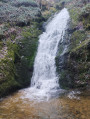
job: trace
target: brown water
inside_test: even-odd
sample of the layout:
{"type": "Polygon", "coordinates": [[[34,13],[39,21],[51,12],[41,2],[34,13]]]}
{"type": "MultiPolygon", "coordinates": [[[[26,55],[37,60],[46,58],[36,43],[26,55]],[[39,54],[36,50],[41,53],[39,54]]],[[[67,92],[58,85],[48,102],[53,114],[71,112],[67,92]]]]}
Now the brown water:
{"type": "Polygon", "coordinates": [[[80,94],[78,93],[74,95],[70,92],[63,95],[57,98],[54,98],[47,101],[32,101],[28,98],[24,98],[24,92],[23,90],[19,92],[2,100],[0,103],[0,119],[90,119],[90,99],[89,90],[88,92],[84,92],[80,94]],[[23,99],[22,97],[23,95],[23,99]]]}

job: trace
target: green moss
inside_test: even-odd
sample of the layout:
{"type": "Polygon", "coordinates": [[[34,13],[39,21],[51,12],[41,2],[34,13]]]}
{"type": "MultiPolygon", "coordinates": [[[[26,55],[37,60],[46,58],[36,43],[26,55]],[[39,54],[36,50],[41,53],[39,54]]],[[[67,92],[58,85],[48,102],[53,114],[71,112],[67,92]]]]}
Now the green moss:
{"type": "Polygon", "coordinates": [[[31,24],[30,28],[24,30],[23,34],[22,32],[23,37],[24,38],[20,40],[20,49],[19,51],[20,59],[16,64],[16,68],[18,73],[17,77],[17,81],[23,86],[21,87],[25,86],[23,87],[30,85],[30,78],[32,77],[33,69],[34,59],[35,59],[38,43],[38,37],[41,33],[41,29],[40,31],[37,27],[37,22],[32,22],[32,26],[31,24]]]}
{"type": "Polygon", "coordinates": [[[86,35],[84,31],[78,31],[80,30],[73,32],[71,36],[70,41],[71,42],[69,50],[72,51],[80,47],[86,42],[88,41],[83,41],[86,39],[86,35]]]}
{"type": "MultiPolygon", "coordinates": [[[[88,40],[87,38],[86,40],[82,42],[79,46],[72,50],[72,52],[68,55],[70,55],[68,61],[70,62],[69,65],[71,65],[72,69],[73,67],[75,71],[76,71],[74,75],[73,76],[75,81],[79,81],[88,82],[89,79],[90,81],[90,75],[89,77],[90,69],[90,62],[89,64],[90,60],[90,48],[89,50],[88,46],[90,42],[89,38],[88,40]]],[[[72,71],[71,72],[72,74],[72,71]]]]}
{"type": "MultiPolygon", "coordinates": [[[[11,1],[7,3],[1,3],[0,1],[1,6],[2,6],[0,9],[5,12],[4,13],[3,16],[5,16],[6,12],[11,13],[11,15],[6,19],[5,19],[0,22],[10,21],[10,24],[14,23],[14,25],[19,23],[19,27],[21,22],[24,22],[26,26],[27,24],[28,26],[27,22],[29,22],[30,26],[26,27],[23,24],[23,23],[20,25],[25,27],[20,28],[23,32],[20,34],[22,37],[23,38],[19,39],[16,40],[16,35],[10,35],[9,39],[5,40],[5,44],[7,47],[7,53],[3,59],[1,59],[0,66],[0,97],[10,94],[10,93],[15,91],[20,88],[26,87],[30,85],[30,79],[32,76],[33,70],[33,66],[35,58],[38,45],[38,36],[41,34],[42,30],[42,24],[53,12],[54,14],[56,10],[55,8],[51,8],[49,14],[50,15],[46,15],[46,18],[41,16],[40,9],[37,7],[31,7],[33,6],[27,7],[23,6],[23,4],[27,5],[28,5],[24,0],[24,3],[23,2],[23,0],[16,0],[19,2],[17,3],[13,1],[13,7],[11,3],[11,1]],[[18,14],[16,9],[17,9],[15,5],[19,5],[17,4],[21,5],[22,9],[23,10],[19,10],[20,15],[15,15],[18,14]],[[12,13],[13,11],[14,13],[13,15],[12,13]],[[3,4],[3,7],[2,5],[3,4]]],[[[1,40],[0,47],[2,48],[3,43],[1,40]]],[[[32,2],[31,0],[27,0],[28,2],[32,2]]],[[[0,12],[1,15],[3,13],[1,12],[0,12]]],[[[18,27],[15,28],[18,29],[18,27]]],[[[37,5],[36,2],[35,4],[37,5]]],[[[30,5],[32,4],[28,4],[30,5]]],[[[8,27],[10,27],[9,25],[8,27]]]]}
{"type": "Polygon", "coordinates": [[[73,52],[77,51],[83,47],[86,47],[87,45],[90,41],[89,39],[85,39],[87,40],[83,41],[73,49],[70,51],[73,52]]]}
{"type": "Polygon", "coordinates": [[[17,54],[17,49],[18,51],[17,45],[12,43],[13,42],[9,41],[7,42],[8,50],[8,51],[4,58],[5,59],[1,59],[0,64],[0,72],[1,76],[0,81],[0,97],[3,96],[4,96],[10,93],[11,92],[15,91],[17,88],[20,88],[20,84],[15,80],[16,72],[15,63],[14,65],[15,59],[15,54],[17,54]]]}
{"type": "Polygon", "coordinates": [[[10,94],[12,92],[16,91],[18,89],[29,86],[30,84],[30,78],[32,77],[33,69],[34,59],[35,59],[38,43],[38,37],[41,33],[42,28],[41,24],[42,25],[44,19],[42,17],[36,20],[33,20],[33,21],[29,27],[23,27],[22,38],[17,40],[15,41],[17,42],[13,42],[16,36],[11,34],[10,39],[6,40],[6,42],[5,43],[8,49],[7,48],[7,53],[3,59],[1,59],[0,66],[0,97],[3,96],[10,94]],[[39,25],[39,21],[41,22],[39,25]]]}
{"type": "Polygon", "coordinates": [[[45,20],[45,21],[49,19],[47,18],[49,18],[55,14],[55,12],[59,11],[54,7],[51,7],[50,10],[45,10],[42,14],[45,20]]]}
{"type": "MultiPolygon", "coordinates": [[[[90,6],[88,2],[87,0],[88,5],[87,3],[86,5],[82,0],[75,1],[77,0],[70,0],[64,1],[66,0],[60,0],[60,3],[65,2],[65,5],[68,9],[70,14],[71,20],[71,24],[70,24],[71,29],[69,46],[68,46],[69,48],[67,53],[63,54],[63,56],[60,56],[61,52],[62,54],[62,48],[60,44],[59,46],[59,50],[57,54],[56,60],[57,72],[59,77],[59,81],[62,88],[67,88],[86,87],[86,86],[90,80],[90,43],[89,32],[88,30],[90,29],[90,6]],[[88,35],[87,34],[88,31],[88,35]]],[[[61,7],[60,4],[58,4],[60,8],[61,7]]]]}
{"type": "Polygon", "coordinates": [[[13,77],[14,76],[10,76],[6,78],[8,79],[7,80],[0,84],[0,98],[3,96],[5,96],[15,91],[20,88],[20,86],[15,80],[13,77]]]}
{"type": "Polygon", "coordinates": [[[75,27],[77,25],[79,21],[78,20],[79,18],[80,8],[73,7],[72,9],[69,9],[70,16],[73,24],[75,27]]]}
{"type": "Polygon", "coordinates": [[[83,22],[84,27],[86,30],[90,30],[90,4],[88,4],[84,6],[81,10],[80,16],[79,20],[83,22]]]}

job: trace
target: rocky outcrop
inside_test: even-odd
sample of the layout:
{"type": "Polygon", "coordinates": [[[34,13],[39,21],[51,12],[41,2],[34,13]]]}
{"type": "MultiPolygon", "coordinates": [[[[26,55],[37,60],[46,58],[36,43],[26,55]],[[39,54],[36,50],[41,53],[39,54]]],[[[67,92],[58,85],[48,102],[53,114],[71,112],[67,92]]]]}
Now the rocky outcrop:
{"type": "Polygon", "coordinates": [[[71,24],[68,30],[67,31],[68,37],[65,39],[68,39],[67,46],[68,46],[67,49],[68,49],[66,53],[65,51],[62,56],[62,47],[65,47],[64,43],[59,45],[58,52],[59,55],[57,55],[56,60],[57,70],[57,74],[58,72],[60,85],[63,88],[86,88],[88,84],[89,86],[90,84],[90,50],[90,46],[89,48],[90,42],[90,36],[89,27],[90,21],[88,20],[90,16],[88,13],[88,12],[90,9],[90,7],[88,1],[84,3],[80,0],[78,0],[78,4],[76,0],[74,0],[66,3],[66,5],[69,9],[70,14],[71,18],[71,24]],[[82,5],[82,9],[81,7],[82,5]]]}
{"type": "MultiPolygon", "coordinates": [[[[86,87],[88,84],[90,77],[90,46],[89,48],[90,43],[90,39],[87,39],[80,44],[82,45],[73,50],[72,49],[69,51],[68,51],[62,55],[61,54],[58,56],[56,57],[57,73],[58,71],[60,86],[63,88],[67,88],[86,87]]],[[[61,50],[60,48],[58,52],[62,51],[61,50]]],[[[59,48],[61,47],[60,45],[59,48]]],[[[69,46],[70,48],[70,45],[69,46]]]]}

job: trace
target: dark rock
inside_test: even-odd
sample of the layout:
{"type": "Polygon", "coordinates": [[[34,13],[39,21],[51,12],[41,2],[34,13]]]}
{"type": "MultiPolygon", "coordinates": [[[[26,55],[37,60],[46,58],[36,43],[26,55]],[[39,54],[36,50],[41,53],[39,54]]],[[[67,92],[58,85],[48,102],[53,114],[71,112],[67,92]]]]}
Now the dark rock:
{"type": "Polygon", "coordinates": [[[23,6],[26,7],[30,7],[30,6],[34,7],[38,7],[38,5],[34,3],[26,2],[21,2],[23,3],[19,2],[11,5],[14,5],[12,6],[19,7],[23,6]]]}
{"type": "Polygon", "coordinates": [[[4,38],[4,34],[0,34],[0,40],[4,38]]]}
{"type": "Polygon", "coordinates": [[[68,33],[71,34],[80,28],[76,27],[72,29],[68,29],[68,33]]]}
{"type": "Polygon", "coordinates": [[[21,22],[17,22],[16,25],[17,26],[21,27],[28,26],[30,25],[30,21],[26,22],[22,21],[24,22],[19,21],[21,22]]]}
{"type": "Polygon", "coordinates": [[[87,45],[87,49],[90,50],[90,41],[87,45]]]}

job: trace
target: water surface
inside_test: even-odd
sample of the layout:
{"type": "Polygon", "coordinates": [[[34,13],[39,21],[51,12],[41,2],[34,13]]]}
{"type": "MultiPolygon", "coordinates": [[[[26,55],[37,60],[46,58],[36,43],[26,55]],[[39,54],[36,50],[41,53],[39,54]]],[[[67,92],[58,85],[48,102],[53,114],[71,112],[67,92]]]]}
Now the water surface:
{"type": "Polygon", "coordinates": [[[3,99],[0,103],[0,119],[90,119],[90,92],[85,92],[81,93],[77,91],[71,91],[63,93],[64,94],[59,97],[55,98],[55,97],[48,100],[49,101],[45,100],[40,101],[34,100],[33,101],[28,97],[27,97],[24,90],[22,90],[17,93],[13,94],[15,95],[10,96],[5,99],[3,99]]]}

